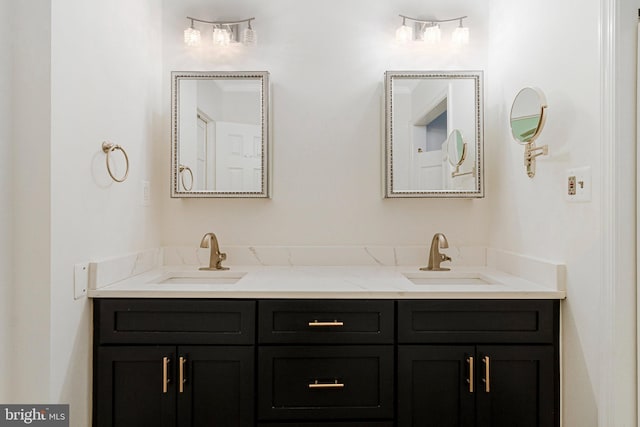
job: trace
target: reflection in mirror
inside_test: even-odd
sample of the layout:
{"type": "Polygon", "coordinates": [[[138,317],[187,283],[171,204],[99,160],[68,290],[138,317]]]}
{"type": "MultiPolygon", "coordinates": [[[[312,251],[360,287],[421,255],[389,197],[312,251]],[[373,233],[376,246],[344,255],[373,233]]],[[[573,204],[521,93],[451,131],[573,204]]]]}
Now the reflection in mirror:
{"type": "Polygon", "coordinates": [[[459,129],[454,129],[450,134],[447,141],[447,149],[448,159],[451,165],[455,167],[461,166],[464,161],[466,157],[466,153],[467,145],[464,141],[462,134],[459,129]]]}
{"type": "Polygon", "coordinates": [[[467,145],[462,134],[458,129],[454,129],[449,136],[447,140],[447,155],[450,165],[455,168],[453,172],[451,172],[451,177],[453,178],[471,175],[475,175],[475,167],[471,167],[471,170],[466,172],[462,171],[461,168],[466,159],[467,153],[467,145]]]}
{"type": "Polygon", "coordinates": [[[482,71],[436,72],[422,72],[388,71],[385,75],[385,120],[386,186],[385,197],[484,197],[482,169],[483,140],[482,71]]]}
{"type": "Polygon", "coordinates": [[[268,72],[172,72],[172,197],[268,197],[268,72]]]}

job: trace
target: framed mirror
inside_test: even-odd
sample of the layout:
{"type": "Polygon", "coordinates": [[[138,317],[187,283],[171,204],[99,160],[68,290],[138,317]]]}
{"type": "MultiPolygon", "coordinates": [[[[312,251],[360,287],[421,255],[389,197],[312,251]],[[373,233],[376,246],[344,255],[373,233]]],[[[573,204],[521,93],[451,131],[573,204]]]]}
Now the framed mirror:
{"type": "Polygon", "coordinates": [[[172,118],[171,197],[181,198],[186,197],[269,198],[269,166],[270,162],[269,125],[269,73],[265,71],[251,72],[183,72],[175,71],[171,73],[172,83],[172,118]]]}
{"type": "Polygon", "coordinates": [[[385,198],[415,197],[462,198],[484,198],[483,173],[483,71],[386,71],[385,79],[385,198]]]}

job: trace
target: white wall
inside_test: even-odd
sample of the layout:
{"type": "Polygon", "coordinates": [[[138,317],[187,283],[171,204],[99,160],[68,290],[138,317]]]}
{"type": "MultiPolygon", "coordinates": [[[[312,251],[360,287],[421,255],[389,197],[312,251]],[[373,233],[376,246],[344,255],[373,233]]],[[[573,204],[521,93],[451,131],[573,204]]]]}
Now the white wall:
{"type": "MultiPolygon", "coordinates": [[[[197,245],[204,232],[215,231],[223,245],[241,244],[264,245],[361,245],[426,244],[435,232],[445,232],[451,245],[484,243],[488,240],[485,224],[488,219],[488,202],[484,200],[382,200],[381,129],[381,105],[383,74],[387,70],[483,69],[486,65],[487,0],[476,2],[457,0],[426,5],[418,0],[386,1],[353,0],[332,8],[324,2],[301,2],[294,0],[276,0],[265,3],[250,1],[163,0],[164,13],[163,42],[163,99],[169,99],[170,70],[267,70],[271,72],[274,161],[272,200],[182,200],[163,197],[163,245],[197,245]],[[444,48],[416,49],[397,47],[394,42],[395,29],[401,24],[399,13],[417,16],[447,17],[469,15],[468,25],[472,28],[473,45],[456,54],[444,48]],[[255,15],[254,27],[258,33],[259,43],[256,49],[229,49],[224,52],[212,48],[188,49],[183,46],[182,32],[188,26],[187,15],[208,19],[243,18],[255,15]]],[[[169,193],[169,167],[163,167],[161,183],[163,196],[169,193]]],[[[163,165],[169,165],[169,132],[163,138],[163,165]]],[[[164,127],[169,129],[170,111],[168,101],[164,106],[164,127]]],[[[442,27],[448,33],[456,27],[452,25],[442,27]]],[[[203,26],[203,41],[210,40],[203,26]]]]}
{"type": "MultiPolygon", "coordinates": [[[[603,299],[605,285],[620,288],[619,296],[628,303],[618,308],[620,317],[632,313],[635,299],[633,275],[627,273],[634,268],[633,247],[619,256],[631,256],[623,271],[618,271],[620,282],[612,285],[602,282],[605,276],[603,247],[615,236],[603,234],[608,225],[603,222],[603,185],[607,176],[622,172],[605,169],[602,159],[603,145],[614,142],[601,138],[602,124],[601,115],[602,107],[599,23],[602,2],[598,0],[559,2],[548,0],[527,3],[504,0],[491,0],[491,37],[489,45],[489,70],[486,123],[487,153],[488,186],[490,193],[491,213],[489,225],[491,246],[567,263],[567,300],[563,304],[563,420],[565,426],[630,425],[634,424],[633,391],[635,380],[633,325],[629,321],[618,331],[625,344],[618,348],[605,348],[609,332],[601,333],[601,325],[612,309],[603,299]],[[523,167],[523,148],[512,141],[508,124],[509,109],[515,95],[523,86],[538,86],[545,92],[549,104],[547,124],[538,141],[538,145],[548,144],[550,155],[538,158],[536,178],[528,178],[523,167]],[[564,194],[567,186],[565,172],[568,167],[591,166],[593,179],[592,201],[588,203],[566,203],[564,194]],[[615,387],[626,392],[615,396],[617,408],[605,408],[606,392],[600,379],[610,373],[605,366],[614,357],[622,363],[618,369],[627,377],[615,387]],[[598,424],[599,414],[617,409],[616,422],[598,424]]],[[[634,195],[625,188],[616,188],[620,193],[617,197],[633,201],[634,195]]],[[[627,225],[627,239],[633,239],[633,221],[627,225]]],[[[633,145],[629,145],[626,158],[632,158],[633,145]]],[[[625,10],[624,15],[636,16],[636,11],[625,10]]]]}
{"type": "Polygon", "coordinates": [[[13,367],[9,370],[11,391],[8,401],[14,403],[48,401],[50,338],[49,332],[50,300],[50,125],[50,27],[51,6],[48,0],[28,0],[19,2],[12,2],[13,40],[20,43],[14,52],[12,87],[13,134],[12,139],[14,169],[11,184],[14,190],[13,204],[14,232],[13,259],[14,263],[13,298],[14,320],[11,325],[13,334],[12,355],[13,367]]]}
{"type": "MultiPolygon", "coordinates": [[[[11,140],[12,116],[11,112],[13,51],[10,35],[12,30],[11,20],[12,10],[10,0],[0,0],[0,95],[0,149],[0,372],[9,372],[11,352],[11,328],[13,265],[13,234],[12,230],[13,214],[12,208],[13,204],[12,198],[14,182],[12,177],[13,173],[12,148],[11,140]]],[[[10,381],[0,381],[0,401],[5,402],[9,401],[10,381]]]]}
{"type": "Polygon", "coordinates": [[[71,403],[72,425],[89,425],[91,389],[91,311],[88,299],[73,300],[73,278],[74,264],[106,256],[125,253],[159,245],[156,205],[142,206],[142,180],[153,181],[152,195],[156,203],[160,196],[154,191],[159,182],[154,178],[155,152],[169,147],[162,144],[160,136],[169,130],[161,120],[160,75],[162,67],[160,41],[161,9],[159,3],[153,0],[131,2],[127,0],[104,1],[70,0],[53,3],[51,38],[51,301],[50,329],[51,345],[50,363],[51,379],[49,388],[51,401],[71,403]],[[110,181],[105,166],[105,156],[100,149],[103,140],[109,140],[121,145],[128,151],[131,169],[127,180],[120,184],[110,181]]]}

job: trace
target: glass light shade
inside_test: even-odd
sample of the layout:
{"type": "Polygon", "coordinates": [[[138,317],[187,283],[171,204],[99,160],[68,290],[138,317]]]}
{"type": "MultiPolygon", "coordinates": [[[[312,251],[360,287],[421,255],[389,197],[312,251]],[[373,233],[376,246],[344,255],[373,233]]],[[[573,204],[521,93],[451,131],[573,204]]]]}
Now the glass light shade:
{"type": "Polygon", "coordinates": [[[458,27],[453,31],[452,38],[452,42],[456,45],[460,46],[465,45],[469,43],[469,28],[465,27],[458,27]]]}
{"type": "Polygon", "coordinates": [[[229,31],[225,29],[221,28],[215,28],[213,31],[213,37],[212,39],[214,44],[220,46],[228,46],[230,43],[231,39],[231,35],[229,31]]]}
{"type": "Polygon", "coordinates": [[[257,33],[251,28],[247,28],[243,30],[242,39],[242,43],[247,46],[255,46],[257,43],[257,33]]]}
{"type": "Polygon", "coordinates": [[[413,30],[412,28],[404,24],[396,30],[396,41],[399,43],[407,43],[413,40],[413,30]]]}
{"type": "Polygon", "coordinates": [[[201,36],[200,31],[192,27],[190,27],[185,30],[184,31],[184,41],[187,46],[198,46],[200,42],[201,38],[201,36]]]}
{"type": "Polygon", "coordinates": [[[440,42],[441,40],[441,31],[439,25],[434,25],[426,28],[424,32],[424,42],[428,44],[436,44],[440,42]]]}

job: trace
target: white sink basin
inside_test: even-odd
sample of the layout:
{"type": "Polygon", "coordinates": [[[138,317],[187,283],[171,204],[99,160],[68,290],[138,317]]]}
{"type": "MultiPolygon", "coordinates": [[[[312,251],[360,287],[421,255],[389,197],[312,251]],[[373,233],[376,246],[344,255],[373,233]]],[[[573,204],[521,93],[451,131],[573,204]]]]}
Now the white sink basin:
{"type": "Polygon", "coordinates": [[[449,286],[462,285],[494,285],[498,283],[482,274],[470,272],[434,271],[424,271],[426,272],[404,273],[402,274],[415,285],[445,285],[449,286]]]}
{"type": "Polygon", "coordinates": [[[235,272],[226,270],[224,271],[189,271],[169,272],[164,274],[158,278],[149,282],[150,283],[161,284],[200,284],[223,285],[229,285],[234,284],[240,280],[246,273],[244,272],[235,272]]]}

